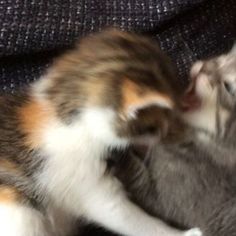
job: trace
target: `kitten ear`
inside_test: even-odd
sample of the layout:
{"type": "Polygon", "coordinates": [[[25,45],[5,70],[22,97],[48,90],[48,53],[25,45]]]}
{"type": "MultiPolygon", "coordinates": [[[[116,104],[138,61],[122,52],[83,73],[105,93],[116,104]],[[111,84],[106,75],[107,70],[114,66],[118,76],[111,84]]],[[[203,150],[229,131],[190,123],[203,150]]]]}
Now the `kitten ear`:
{"type": "Polygon", "coordinates": [[[128,79],[124,81],[122,89],[123,104],[122,108],[123,112],[128,119],[134,119],[139,110],[141,110],[151,106],[156,106],[166,108],[171,110],[174,106],[173,100],[167,95],[163,93],[148,89],[143,89],[133,82],[128,79]]]}
{"type": "Polygon", "coordinates": [[[196,61],[192,66],[190,70],[190,78],[196,78],[199,74],[204,64],[204,62],[199,60],[200,61],[196,61]]]}
{"type": "Polygon", "coordinates": [[[229,57],[234,56],[236,56],[236,42],[235,42],[231,50],[227,53],[222,55],[217,58],[217,61],[220,67],[223,67],[226,63],[227,65],[227,63],[229,59],[229,57]]]}

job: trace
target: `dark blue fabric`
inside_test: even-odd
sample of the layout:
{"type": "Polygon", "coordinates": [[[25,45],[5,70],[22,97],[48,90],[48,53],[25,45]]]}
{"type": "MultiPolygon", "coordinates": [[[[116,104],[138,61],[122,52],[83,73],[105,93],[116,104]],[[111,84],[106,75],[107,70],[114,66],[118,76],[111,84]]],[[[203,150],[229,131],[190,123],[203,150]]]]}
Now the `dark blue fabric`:
{"type": "Polygon", "coordinates": [[[25,85],[38,78],[48,66],[54,57],[61,53],[65,49],[71,45],[78,38],[96,30],[100,30],[104,27],[109,26],[116,26],[123,29],[147,33],[159,40],[162,48],[172,57],[178,68],[180,83],[186,84],[187,80],[186,73],[191,63],[196,60],[218,54],[230,48],[236,35],[236,0],[65,0],[50,1],[46,0],[0,0],[0,91],[11,92],[25,85]]]}

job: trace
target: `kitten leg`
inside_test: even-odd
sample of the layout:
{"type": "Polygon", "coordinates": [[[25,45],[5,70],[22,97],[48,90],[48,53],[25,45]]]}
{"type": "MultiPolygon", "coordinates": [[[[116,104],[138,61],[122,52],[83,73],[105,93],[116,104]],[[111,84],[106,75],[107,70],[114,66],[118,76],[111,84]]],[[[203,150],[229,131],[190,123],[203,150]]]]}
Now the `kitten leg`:
{"type": "Polygon", "coordinates": [[[124,235],[133,236],[191,236],[201,236],[200,230],[194,229],[187,231],[180,231],[176,229],[172,228],[168,226],[163,222],[155,218],[150,216],[143,211],[130,201],[125,195],[120,186],[118,182],[111,178],[107,178],[101,183],[96,185],[90,193],[86,198],[84,203],[85,203],[86,208],[84,213],[87,218],[92,220],[101,225],[113,231],[124,235]]]}
{"type": "Polygon", "coordinates": [[[3,236],[48,236],[50,235],[46,232],[46,228],[44,222],[43,215],[38,211],[28,206],[22,204],[23,196],[18,194],[17,190],[11,187],[1,186],[0,189],[0,235],[3,236]]]}

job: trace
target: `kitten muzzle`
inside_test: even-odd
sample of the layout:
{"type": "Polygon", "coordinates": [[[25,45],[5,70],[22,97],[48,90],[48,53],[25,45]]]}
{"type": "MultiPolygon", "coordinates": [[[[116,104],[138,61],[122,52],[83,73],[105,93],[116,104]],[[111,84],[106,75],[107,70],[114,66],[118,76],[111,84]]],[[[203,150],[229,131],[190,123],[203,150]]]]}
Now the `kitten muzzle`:
{"type": "Polygon", "coordinates": [[[181,100],[181,107],[182,111],[187,112],[192,111],[198,109],[201,105],[201,100],[198,95],[197,97],[196,91],[196,87],[197,77],[193,77],[191,82],[190,83],[190,84],[183,96],[181,100]]]}

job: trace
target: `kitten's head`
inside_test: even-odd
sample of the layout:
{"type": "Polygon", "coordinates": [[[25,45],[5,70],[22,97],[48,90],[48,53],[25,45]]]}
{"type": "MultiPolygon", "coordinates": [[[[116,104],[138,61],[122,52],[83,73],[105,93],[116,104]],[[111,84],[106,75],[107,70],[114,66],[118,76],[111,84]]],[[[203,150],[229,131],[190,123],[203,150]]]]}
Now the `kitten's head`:
{"type": "Polygon", "coordinates": [[[99,121],[108,119],[117,136],[122,137],[135,139],[147,135],[163,134],[167,130],[169,120],[172,119],[172,111],[178,106],[177,99],[181,91],[176,80],[173,69],[168,58],[162,53],[155,41],[131,33],[127,33],[115,30],[108,30],[103,32],[87,37],[73,50],[57,60],[42,83],[38,85],[38,91],[43,97],[48,99],[55,108],[59,118],[66,122],[71,123],[78,121],[88,111],[97,111],[94,113],[89,113],[101,117],[102,113],[104,118],[96,120],[95,116],[93,120],[99,127],[99,121]]]}
{"type": "Polygon", "coordinates": [[[234,113],[236,106],[236,46],[227,54],[204,61],[197,62],[192,66],[190,74],[191,82],[187,95],[187,102],[189,110],[185,114],[188,121],[193,125],[210,131],[217,135],[224,134],[227,123],[227,121],[234,113]]]}

